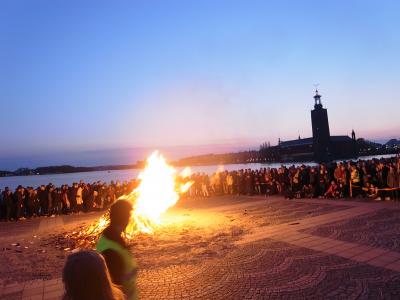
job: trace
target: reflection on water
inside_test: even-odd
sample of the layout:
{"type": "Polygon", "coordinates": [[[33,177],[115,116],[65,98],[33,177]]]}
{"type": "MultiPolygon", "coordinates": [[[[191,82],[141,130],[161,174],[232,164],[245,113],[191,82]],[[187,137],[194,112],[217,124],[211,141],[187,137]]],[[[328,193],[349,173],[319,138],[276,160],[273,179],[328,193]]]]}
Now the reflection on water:
{"type": "MultiPolygon", "coordinates": [[[[0,177],[0,190],[7,186],[11,189],[15,189],[18,185],[38,187],[42,184],[46,185],[50,182],[57,186],[64,184],[71,184],[74,182],[78,182],[81,180],[90,183],[98,181],[106,182],[131,180],[137,177],[140,171],[139,169],[131,169],[127,170],[99,171],[75,173],[61,174],[39,175],[0,177]]],[[[287,163],[283,164],[279,163],[250,163],[248,164],[229,164],[221,166],[220,165],[198,166],[191,167],[193,172],[203,172],[210,174],[222,169],[228,171],[248,168],[257,169],[266,167],[275,168],[284,165],[288,166],[293,165],[297,166],[304,163],[287,163]]],[[[362,159],[366,159],[386,157],[390,157],[394,155],[382,155],[376,156],[363,157],[362,159]]],[[[306,165],[316,165],[314,162],[307,162],[306,165]]],[[[178,171],[182,170],[184,168],[178,168],[178,171]]]]}

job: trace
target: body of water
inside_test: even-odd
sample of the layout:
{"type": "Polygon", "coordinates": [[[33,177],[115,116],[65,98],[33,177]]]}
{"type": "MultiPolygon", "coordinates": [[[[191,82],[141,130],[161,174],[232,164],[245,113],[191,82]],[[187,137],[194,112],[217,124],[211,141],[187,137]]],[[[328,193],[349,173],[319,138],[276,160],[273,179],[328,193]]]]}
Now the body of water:
{"type": "MultiPolygon", "coordinates": [[[[74,182],[78,182],[81,180],[88,183],[99,181],[108,183],[112,181],[120,181],[120,182],[133,179],[137,177],[141,170],[139,169],[130,169],[126,170],[97,171],[89,172],[82,172],[74,173],[56,174],[40,175],[18,176],[0,177],[0,190],[7,186],[11,189],[15,189],[19,185],[36,187],[45,184],[52,183],[56,186],[59,186],[63,184],[68,184],[70,185],[74,182]]],[[[233,164],[221,165],[195,166],[191,167],[192,173],[201,172],[211,174],[219,170],[228,170],[228,171],[248,168],[257,169],[267,167],[278,167],[283,164],[277,163],[265,164],[257,163],[250,163],[248,164],[233,164]]],[[[178,173],[184,168],[177,168],[178,173]]]]}
{"type": "MultiPolygon", "coordinates": [[[[64,184],[68,184],[70,185],[74,182],[78,182],[81,180],[88,183],[99,181],[108,183],[112,181],[120,181],[120,182],[133,179],[137,177],[141,170],[139,169],[131,169],[127,170],[98,171],[88,172],[71,173],[61,174],[38,175],[22,176],[0,177],[0,189],[4,190],[4,187],[8,187],[13,190],[19,185],[37,187],[43,184],[46,185],[50,182],[57,186],[64,184]]],[[[191,167],[192,172],[203,172],[208,174],[212,174],[218,170],[228,170],[228,171],[251,168],[249,169],[269,168],[276,168],[284,165],[288,166],[293,165],[297,166],[302,164],[311,165],[318,165],[312,162],[308,162],[306,163],[260,163],[238,164],[217,165],[201,166],[197,166],[191,167]]],[[[362,157],[362,159],[383,158],[395,156],[396,155],[381,155],[379,156],[374,156],[362,157]]],[[[184,168],[177,168],[178,173],[184,168]]]]}

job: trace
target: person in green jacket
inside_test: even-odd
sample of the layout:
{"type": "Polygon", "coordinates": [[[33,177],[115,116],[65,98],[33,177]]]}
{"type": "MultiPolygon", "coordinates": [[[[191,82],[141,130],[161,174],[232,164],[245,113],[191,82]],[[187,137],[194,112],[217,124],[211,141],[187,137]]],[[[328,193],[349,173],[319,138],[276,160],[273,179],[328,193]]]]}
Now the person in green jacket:
{"type": "Polygon", "coordinates": [[[110,207],[110,224],[103,232],[100,237],[97,244],[96,250],[103,255],[110,273],[113,283],[121,286],[128,300],[133,300],[138,299],[138,295],[136,286],[137,264],[133,256],[129,250],[122,236],[129,222],[132,209],[132,205],[129,201],[123,200],[119,200],[110,207]]]}

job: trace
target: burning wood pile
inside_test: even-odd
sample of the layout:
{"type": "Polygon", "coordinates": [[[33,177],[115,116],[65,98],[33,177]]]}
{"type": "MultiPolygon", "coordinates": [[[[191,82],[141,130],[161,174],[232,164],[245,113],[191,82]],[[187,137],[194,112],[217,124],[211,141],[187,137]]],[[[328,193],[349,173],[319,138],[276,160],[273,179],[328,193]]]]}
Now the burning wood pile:
{"type": "MultiPolygon", "coordinates": [[[[134,236],[140,233],[145,233],[149,234],[153,233],[156,228],[161,225],[161,215],[176,204],[182,194],[188,191],[193,182],[189,180],[190,173],[190,169],[186,168],[178,175],[176,169],[168,164],[163,156],[157,150],[148,157],[145,168],[139,175],[139,185],[129,194],[121,196],[119,199],[124,199],[132,202],[133,206],[130,222],[125,233],[126,238],[130,239],[134,236]]],[[[109,224],[109,213],[106,213],[92,224],[66,236],[76,241],[78,246],[86,248],[94,245],[98,236],[109,224]]]]}

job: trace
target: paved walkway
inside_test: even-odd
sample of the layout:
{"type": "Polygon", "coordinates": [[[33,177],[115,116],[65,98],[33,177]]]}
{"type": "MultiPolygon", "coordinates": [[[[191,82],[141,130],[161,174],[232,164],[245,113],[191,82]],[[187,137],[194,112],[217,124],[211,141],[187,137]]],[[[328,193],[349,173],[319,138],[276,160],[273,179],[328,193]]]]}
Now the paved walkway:
{"type": "Polygon", "coordinates": [[[37,233],[41,233],[54,230],[55,228],[59,228],[65,225],[73,224],[77,224],[80,222],[98,218],[103,212],[91,212],[89,213],[85,213],[70,215],[63,215],[50,217],[46,217],[34,218],[17,222],[12,221],[7,223],[0,223],[0,238],[7,238],[7,234],[11,231],[14,236],[28,235],[32,235],[37,233]]]}
{"type": "MultiPolygon", "coordinates": [[[[318,251],[369,264],[373,266],[389,269],[400,272],[400,252],[392,251],[376,247],[368,246],[352,242],[348,242],[306,234],[301,232],[305,229],[317,227],[329,223],[334,223],[339,221],[353,219],[353,218],[383,209],[387,209],[388,205],[381,203],[348,202],[346,205],[354,207],[349,209],[309,218],[303,221],[287,223],[270,227],[266,230],[262,228],[240,240],[235,244],[241,245],[257,241],[268,238],[275,240],[318,251]]],[[[306,200],[307,202],[322,203],[326,203],[326,200],[306,200]]],[[[342,202],[332,202],[331,205],[342,205],[342,202]]],[[[305,200],[296,200],[302,202],[305,200]]]]}
{"type": "MultiPolygon", "coordinates": [[[[391,249],[371,246],[363,243],[348,241],[315,235],[306,232],[311,229],[347,221],[383,210],[393,209],[400,213],[400,206],[390,203],[369,203],[346,201],[308,200],[293,200],[294,203],[310,203],[334,206],[348,206],[349,208],[282,224],[265,227],[260,227],[236,242],[237,248],[222,259],[208,261],[201,265],[183,265],[144,271],[141,275],[138,283],[143,299],[186,299],[190,298],[203,299],[254,299],[278,299],[282,297],[286,299],[364,299],[372,298],[383,299],[400,299],[400,248],[391,249]]],[[[64,291],[60,280],[29,282],[3,287],[0,294],[0,299],[59,299],[64,291]]],[[[237,204],[246,208],[252,203],[237,204]]]]}

